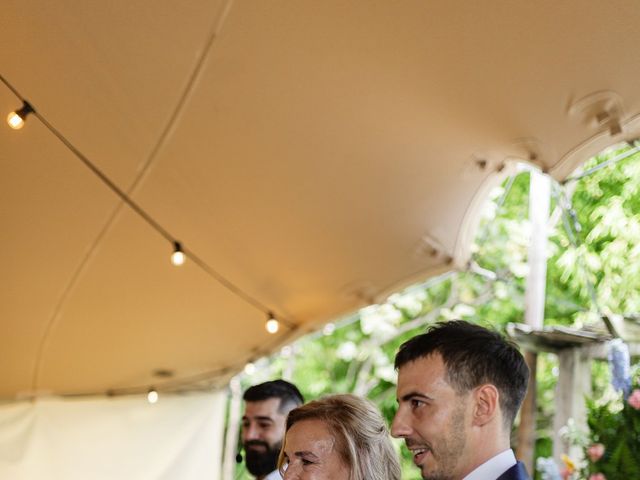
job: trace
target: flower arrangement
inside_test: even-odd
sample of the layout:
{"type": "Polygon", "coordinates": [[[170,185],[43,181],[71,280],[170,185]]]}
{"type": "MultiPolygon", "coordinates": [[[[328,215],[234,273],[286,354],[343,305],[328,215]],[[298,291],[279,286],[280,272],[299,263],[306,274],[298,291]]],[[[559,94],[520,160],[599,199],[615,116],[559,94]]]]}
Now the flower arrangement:
{"type": "Polygon", "coordinates": [[[612,340],[609,345],[609,353],[608,357],[613,390],[607,393],[605,400],[586,399],[588,432],[578,429],[570,418],[563,435],[574,445],[584,449],[584,460],[576,462],[567,455],[562,455],[561,464],[557,465],[552,458],[538,458],[536,465],[540,480],[621,480],[640,479],[640,364],[631,367],[628,347],[620,340],[612,340]]]}
{"type": "Polygon", "coordinates": [[[603,403],[599,403],[592,399],[587,399],[587,421],[589,429],[589,436],[585,451],[586,464],[582,470],[582,479],[595,480],[640,479],[640,384],[638,376],[638,366],[630,370],[628,351],[625,345],[620,342],[612,345],[609,357],[613,386],[618,392],[617,397],[603,403]]]}
{"type": "Polygon", "coordinates": [[[563,454],[561,458],[564,465],[560,473],[563,480],[568,480],[574,478],[574,473],[577,471],[576,466],[572,459],[567,455],[563,454]]]}

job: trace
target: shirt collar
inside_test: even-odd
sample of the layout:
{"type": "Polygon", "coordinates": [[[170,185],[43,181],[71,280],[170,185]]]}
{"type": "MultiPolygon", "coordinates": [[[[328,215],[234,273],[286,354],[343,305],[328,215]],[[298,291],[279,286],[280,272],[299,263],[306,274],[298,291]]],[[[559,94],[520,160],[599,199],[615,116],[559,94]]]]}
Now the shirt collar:
{"type": "Polygon", "coordinates": [[[517,463],[513,450],[509,449],[498,454],[482,464],[466,476],[465,476],[463,480],[479,480],[496,479],[511,467],[517,463]]]}
{"type": "Polygon", "coordinates": [[[265,480],[281,480],[282,478],[279,472],[279,470],[275,470],[272,472],[263,479],[265,480]]]}

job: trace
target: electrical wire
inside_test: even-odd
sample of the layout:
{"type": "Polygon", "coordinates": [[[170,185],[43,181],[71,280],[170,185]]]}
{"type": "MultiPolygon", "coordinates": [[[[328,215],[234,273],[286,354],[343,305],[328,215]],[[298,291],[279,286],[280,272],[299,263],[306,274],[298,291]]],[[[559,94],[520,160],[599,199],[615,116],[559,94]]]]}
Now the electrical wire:
{"type": "MultiPolygon", "coordinates": [[[[553,190],[562,211],[563,223],[565,232],[573,248],[578,252],[579,244],[578,233],[582,231],[582,227],[570,199],[566,194],[565,190],[562,185],[557,184],[553,190]]],[[[593,306],[598,315],[602,317],[602,312],[598,298],[596,293],[595,286],[589,277],[589,270],[583,256],[577,256],[580,267],[585,271],[585,282],[587,290],[593,306]]]]}
{"type": "MultiPolygon", "coordinates": [[[[173,245],[179,243],[176,238],[101,170],[52,124],[48,120],[38,109],[34,108],[30,113],[102,182],[108,188],[126,205],[152,228],[173,245]]],[[[186,256],[197,266],[226,289],[270,318],[273,316],[273,310],[239,287],[211,266],[192,250],[188,249],[182,249],[186,256]]],[[[214,31],[208,41],[202,56],[199,60],[183,94],[178,103],[174,112],[140,173],[131,188],[135,188],[144,173],[148,168],[173,128],[179,113],[183,108],[195,84],[197,78],[204,64],[204,60],[216,36],[214,31]]],[[[53,316],[47,325],[39,346],[32,386],[33,391],[37,390],[42,353],[46,341],[49,337],[52,326],[59,315],[61,309],[71,290],[71,285],[69,285],[54,310],[53,316]]],[[[0,73],[0,81],[23,103],[27,102],[26,98],[0,73]]],[[[276,320],[288,328],[290,334],[298,329],[297,323],[277,315],[276,320]]],[[[83,259],[79,268],[71,279],[71,283],[75,284],[83,267],[91,256],[90,251],[83,259]]],[[[102,238],[117,215],[118,207],[100,233],[98,239],[102,238]]],[[[230,367],[223,367],[220,371],[225,371],[230,367]]],[[[208,375],[220,372],[207,372],[208,375]]],[[[223,14],[229,12],[227,8],[223,14]]],[[[139,387],[133,387],[137,391],[139,387]]]]}
{"type": "Polygon", "coordinates": [[[562,186],[563,185],[568,184],[566,183],[577,181],[594,173],[610,165],[615,164],[639,152],[640,152],[640,147],[638,144],[638,140],[628,141],[629,145],[633,145],[633,148],[630,149],[611,159],[597,165],[575,176],[567,178],[560,182],[562,186]]]}
{"type": "MultiPolygon", "coordinates": [[[[173,245],[179,243],[175,237],[117,185],[85,155],[77,148],[36,109],[32,113],[53,135],[117,196],[141,218],[173,245]]],[[[204,271],[227,289],[266,315],[271,314],[272,310],[240,288],[209,265],[192,250],[184,248],[184,254],[204,271]]],[[[27,100],[0,73],[0,79],[23,103],[27,100]]],[[[276,320],[292,328],[296,327],[294,323],[278,316],[276,320]]]]}

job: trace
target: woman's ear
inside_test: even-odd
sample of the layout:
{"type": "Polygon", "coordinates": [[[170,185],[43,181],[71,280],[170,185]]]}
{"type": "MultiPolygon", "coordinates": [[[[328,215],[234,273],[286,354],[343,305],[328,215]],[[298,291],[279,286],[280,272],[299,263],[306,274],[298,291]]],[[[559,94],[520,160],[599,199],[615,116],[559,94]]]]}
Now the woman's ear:
{"type": "Polygon", "coordinates": [[[473,415],[473,426],[482,426],[492,421],[495,417],[499,415],[499,392],[495,386],[491,384],[485,384],[476,388],[473,396],[475,401],[473,415]]]}

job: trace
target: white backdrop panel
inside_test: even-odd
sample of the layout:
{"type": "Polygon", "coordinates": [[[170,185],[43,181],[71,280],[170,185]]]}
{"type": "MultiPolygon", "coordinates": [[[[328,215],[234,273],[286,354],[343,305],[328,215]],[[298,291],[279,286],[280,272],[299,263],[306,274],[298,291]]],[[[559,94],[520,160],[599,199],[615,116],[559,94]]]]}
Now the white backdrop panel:
{"type": "Polygon", "coordinates": [[[222,392],[176,395],[162,394],[156,404],[149,404],[144,396],[84,399],[80,400],[49,399],[0,406],[0,479],[103,480],[170,480],[219,480],[224,422],[225,397],[222,392]]]}

